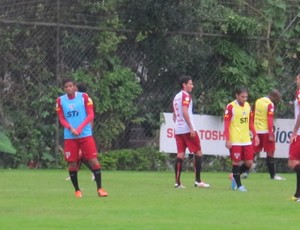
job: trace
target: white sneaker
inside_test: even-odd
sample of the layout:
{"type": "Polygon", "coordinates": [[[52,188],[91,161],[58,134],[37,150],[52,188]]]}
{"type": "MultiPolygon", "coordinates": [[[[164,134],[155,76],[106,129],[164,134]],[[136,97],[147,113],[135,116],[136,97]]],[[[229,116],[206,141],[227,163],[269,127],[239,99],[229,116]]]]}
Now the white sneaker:
{"type": "Polygon", "coordinates": [[[240,186],[239,188],[238,186],[238,191],[245,192],[247,192],[247,190],[244,186],[240,186]]]}
{"type": "Polygon", "coordinates": [[[199,182],[195,181],[194,186],[197,187],[206,188],[210,187],[210,185],[202,181],[203,182],[199,182]]]}
{"type": "Polygon", "coordinates": [[[275,175],[273,179],[274,180],[286,180],[286,179],[278,175],[275,175]]]}
{"type": "Polygon", "coordinates": [[[181,189],[185,189],[186,187],[181,184],[180,185],[176,183],[174,186],[176,188],[181,189]]]}

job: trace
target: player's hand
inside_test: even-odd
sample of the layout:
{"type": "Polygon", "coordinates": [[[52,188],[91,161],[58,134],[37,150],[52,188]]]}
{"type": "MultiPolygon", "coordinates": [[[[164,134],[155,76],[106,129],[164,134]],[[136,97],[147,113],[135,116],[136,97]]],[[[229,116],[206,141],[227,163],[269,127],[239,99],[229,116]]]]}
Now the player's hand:
{"type": "Polygon", "coordinates": [[[72,127],[70,127],[70,130],[73,135],[78,136],[79,134],[79,132],[75,129],[72,127]]]}
{"type": "Polygon", "coordinates": [[[269,135],[269,140],[270,142],[274,142],[275,138],[274,139],[274,134],[273,133],[269,135]]]}
{"type": "Polygon", "coordinates": [[[75,129],[74,134],[74,135],[79,136],[80,134],[81,133],[77,131],[79,130],[75,129]]]}
{"type": "Polygon", "coordinates": [[[225,147],[228,149],[230,149],[232,146],[231,142],[228,140],[225,142],[225,147]]]}
{"type": "Polygon", "coordinates": [[[191,138],[194,138],[196,134],[195,135],[195,130],[191,130],[190,133],[191,138]]]}

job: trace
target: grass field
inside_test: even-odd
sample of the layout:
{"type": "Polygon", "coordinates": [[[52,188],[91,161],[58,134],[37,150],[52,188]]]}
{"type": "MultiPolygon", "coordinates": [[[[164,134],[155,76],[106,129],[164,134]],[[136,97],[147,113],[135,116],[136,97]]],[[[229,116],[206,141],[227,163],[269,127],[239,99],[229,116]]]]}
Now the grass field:
{"type": "Polygon", "coordinates": [[[228,173],[203,173],[204,180],[212,185],[210,189],[198,189],[193,187],[193,174],[189,172],[182,172],[182,182],[187,188],[183,190],[173,189],[173,172],[103,172],[103,186],[109,193],[109,197],[99,199],[96,194],[95,184],[91,180],[90,173],[86,170],[82,170],[79,175],[79,179],[83,195],[82,199],[75,199],[70,180],[66,182],[67,171],[63,170],[0,170],[0,229],[28,229],[32,230],[39,229],[79,229],[83,230],[90,229],[213,229],[261,229],[265,230],[270,229],[274,230],[285,229],[299,229],[300,223],[300,203],[289,201],[288,199],[295,191],[295,174],[284,174],[286,181],[271,181],[267,174],[252,173],[248,179],[242,181],[249,191],[245,193],[229,190],[228,173]]]}

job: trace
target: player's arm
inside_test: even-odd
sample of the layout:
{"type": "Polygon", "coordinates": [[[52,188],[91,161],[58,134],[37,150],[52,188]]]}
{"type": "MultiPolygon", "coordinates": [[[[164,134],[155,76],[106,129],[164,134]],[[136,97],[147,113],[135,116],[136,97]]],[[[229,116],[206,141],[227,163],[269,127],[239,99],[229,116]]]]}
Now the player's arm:
{"type": "Polygon", "coordinates": [[[268,127],[269,141],[274,141],[273,124],[274,126],[274,106],[271,102],[268,106],[267,111],[267,123],[268,127]]]}
{"type": "Polygon", "coordinates": [[[225,143],[225,147],[229,149],[231,148],[230,135],[230,124],[232,117],[232,108],[233,108],[231,104],[227,105],[227,106],[225,110],[224,119],[224,126],[225,140],[226,138],[225,143]]]}
{"type": "Polygon", "coordinates": [[[194,137],[195,135],[195,130],[193,126],[192,125],[188,111],[188,107],[187,105],[183,105],[182,109],[183,113],[183,118],[184,116],[185,121],[187,124],[190,130],[191,137],[194,137]]]}
{"type": "Polygon", "coordinates": [[[64,116],[64,115],[62,107],[60,98],[57,98],[56,103],[56,112],[61,125],[65,128],[70,129],[71,126],[67,121],[64,116]]]}
{"type": "MultiPolygon", "coordinates": [[[[296,120],[293,130],[290,140],[290,142],[292,142],[296,140],[297,136],[297,132],[300,127],[300,106],[299,106],[299,110],[296,120]]],[[[296,98],[298,105],[300,105],[300,98],[297,96],[296,98]]]]}
{"type": "Polygon", "coordinates": [[[251,110],[249,117],[249,129],[251,132],[254,139],[255,146],[259,145],[259,139],[255,129],[254,122],[254,114],[251,110]]]}
{"type": "Polygon", "coordinates": [[[92,122],[93,122],[94,116],[94,111],[93,102],[90,97],[86,94],[84,93],[83,95],[84,103],[87,115],[87,116],[83,122],[78,126],[77,131],[79,134],[81,133],[83,128],[88,124],[92,122]]]}

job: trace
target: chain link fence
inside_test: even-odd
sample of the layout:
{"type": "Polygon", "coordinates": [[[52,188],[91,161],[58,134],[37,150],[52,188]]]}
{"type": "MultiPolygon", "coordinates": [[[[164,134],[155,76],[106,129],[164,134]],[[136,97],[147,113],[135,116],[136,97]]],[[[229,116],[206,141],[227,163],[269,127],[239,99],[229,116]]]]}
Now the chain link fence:
{"type": "MultiPolygon", "coordinates": [[[[12,142],[17,146],[18,156],[8,167],[15,167],[28,159],[35,159],[59,163],[61,158],[59,148],[62,143],[62,133],[56,118],[55,109],[55,100],[61,93],[61,79],[78,69],[86,69],[90,67],[90,63],[97,59],[97,46],[95,39],[101,32],[113,32],[124,38],[117,48],[114,54],[121,60],[122,65],[131,69],[139,81],[142,91],[141,95],[134,101],[137,111],[135,117],[124,121],[121,133],[114,137],[109,147],[102,143],[100,132],[102,128],[101,124],[106,122],[109,113],[101,114],[96,110],[94,132],[100,151],[115,149],[133,148],[152,145],[158,147],[160,112],[172,112],[172,99],[178,88],[176,80],[178,76],[169,74],[167,70],[154,63],[149,62],[149,57],[141,51],[141,44],[136,40],[137,32],[118,29],[105,30],[99,27],[99,22],[107,20],[108,15],[101,15],[85,14],[76,7],[77,1],[23,0],[0,0],[0,48],[2,57],[0,63],[0,109],[1,127],[8,132],[12,142]],[[141,122],[132,122],[140,117],[144,117],[141,122]]],[[[187,43],[199,39],[199,50],[186,50],[186,46],[173,51],[172,55],[179,58],[185,57],[182,62],[191,63],[192,67],[198,71],[195,81],[195,112],[209,115],[208,104],[217,103],[209,96],[220,80],[218,68],[221,62],[213,53],[220,37],[218,34],[202,35],[191,33],[172,32],[167,35],[174,42],[183,37],[187,43]],[[195,61],[185,53],[199,52],[202,59],[195,61]]],[[[282,84],[278,84],[286,102],[290,100],[294,89],[293,74],[297,69],[298,62],[296,60],[287,74],[278,77],[282,84]]],[[[238,38],[244,41],[244,50],[259,50],[264,41],[258,38],[238,38]]],[[[291,109],[277,115],[282,118],[292,118],[293,114],[291,109]]],[[[90,85],[87,91],[92,97],[96,95],[90,85]]],[[[153,39],[153,46],[149,49],[155,49],[158,40],[153,39]]],[[[171,44],[164,44],[169,51],[171,44]]],[[[94,78],[102,78],[95,75],[94,78]]],[[[171,62],[168,67],[172,68],[171,62]]]]}

